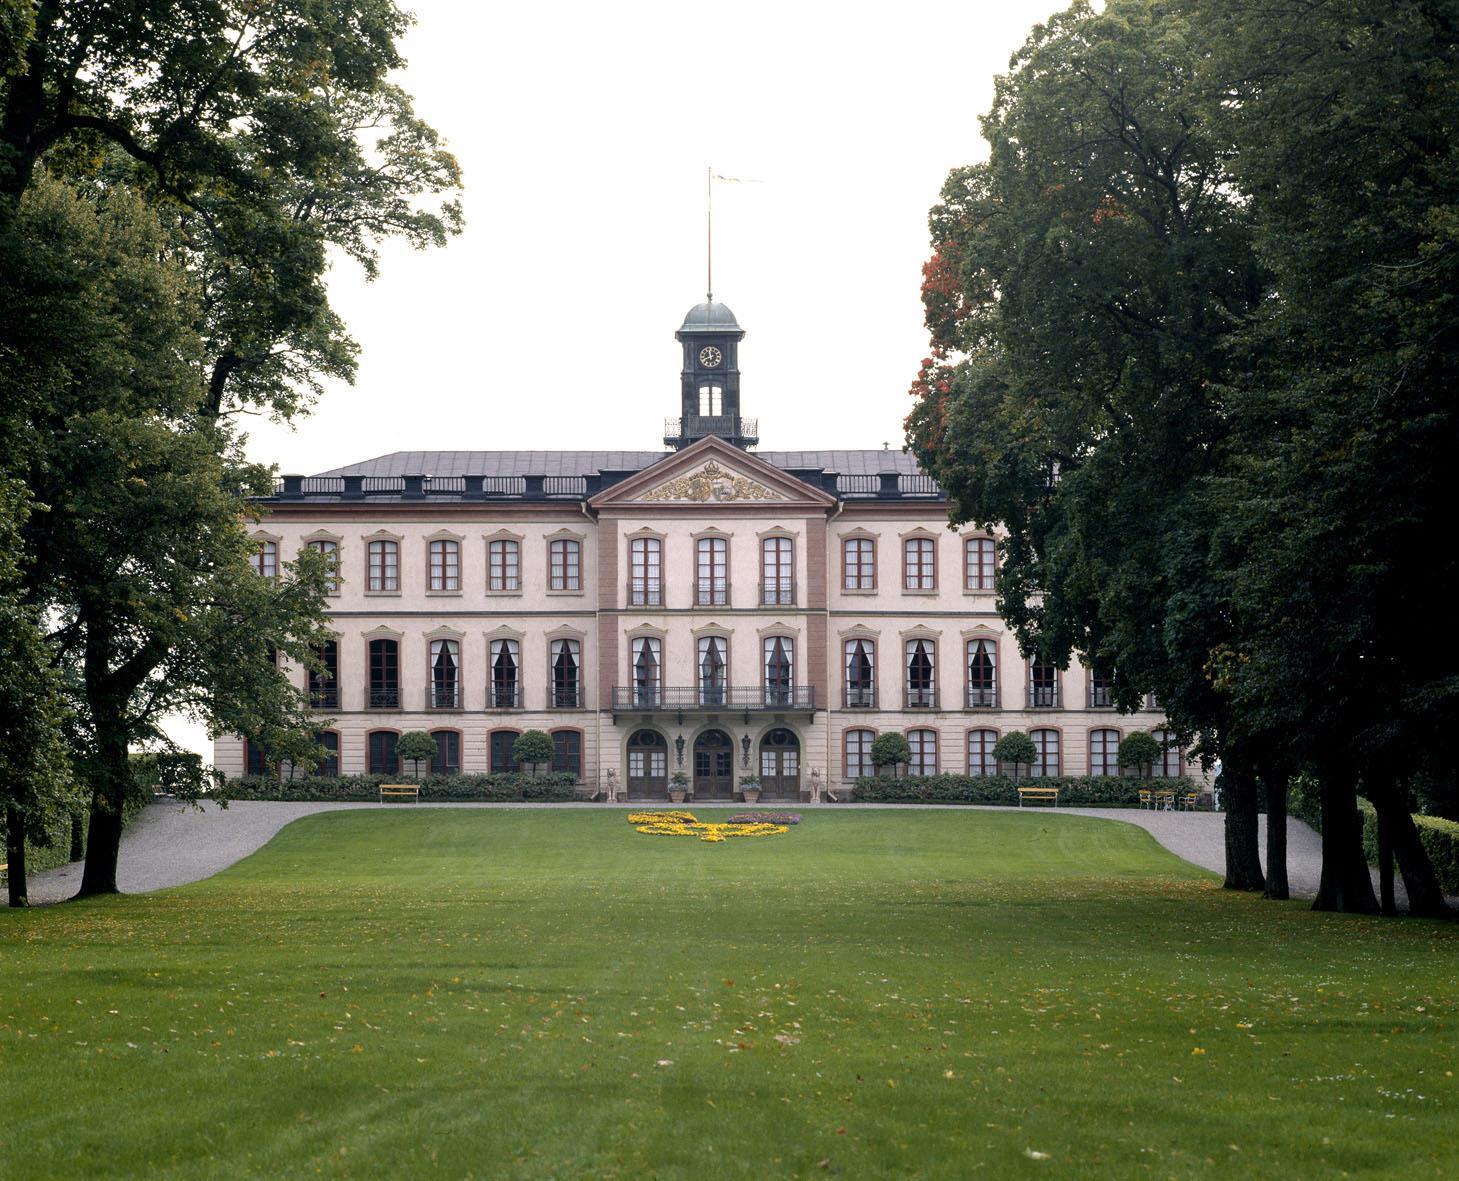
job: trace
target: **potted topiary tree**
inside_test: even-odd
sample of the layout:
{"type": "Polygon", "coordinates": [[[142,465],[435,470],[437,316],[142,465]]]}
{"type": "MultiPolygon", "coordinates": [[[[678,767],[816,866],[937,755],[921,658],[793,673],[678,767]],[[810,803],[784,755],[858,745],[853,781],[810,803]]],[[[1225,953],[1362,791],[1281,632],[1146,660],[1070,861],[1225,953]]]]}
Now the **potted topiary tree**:
{"type": "Polygon", "coordinates": [[[434,760],[438,752],[437,743],[429,734],[419,731],[410,731],[401,735],[397,743],[396,751],[398,759],[414,763],[415,778],[420,779],[420,762],[434,760]]]}
{"type": "Polygon", "coordinates": [[[671,802],[678,804],[684,802],[688,791],[690,781],[688,775],[682,771],[675,771],[670,778],[668,791],[671,802]]]}
{"type": "Polygon", "coordinates": [[[1120,767],[1133,769],[1142,778],[1151,778],[1154,763],[1160,758],[1161,750],[1159,742],[1149,732],[1137,731],[1126,736],[1120,743],[1118,749],[1118,761],[1120,767]]]}
{"type": "Polygon", "coordinates": [[[1033,741],[1027,733],[1015,730],[1002,735],[995,744],[992,751],[992,756],[998,763],[1012,765],[1015,782],[1019,777],[1021,766],[1030,770],[1037,758],[1037,749],[1033,741]]]}
{"type": "Polygon", "coordinates": [[[515,764],[528,767],[530,776],[538,777],[550,768],[554,755],[554,747],[551,737],[545,732],[535,729],[529,729],[518,736],[513,743],[511,750],[511,758],[515,764]]]}
{"type": "Polygon", "coordinates": [[[871,761],[878,774],[884,773],[883,768],[891,767],[894,777],[899,766],[905,766],[910,760],[910,746],[905,736],[896,732],[888,732],[880,735],[873,741],[870,751],[871,761]]]}
{"type": "Polygon", "coordinates": [[[748,804],[754,804],[758,802],[761,794],[761,783],[759,777],[752,773],[740,776],[739,783],[744,800],[748,804]]]}

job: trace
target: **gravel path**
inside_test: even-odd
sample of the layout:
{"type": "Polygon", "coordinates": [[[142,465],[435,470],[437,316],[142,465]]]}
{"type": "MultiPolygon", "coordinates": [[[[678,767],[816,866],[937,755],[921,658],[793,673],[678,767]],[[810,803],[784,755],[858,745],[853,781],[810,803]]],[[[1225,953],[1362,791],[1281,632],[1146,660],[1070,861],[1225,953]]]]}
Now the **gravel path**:
{"type": "MultiPolygon", "coordinates": [[[[152,804],[135,818],[124,834],[120,855],[118,884],[124,893],[137,893],[190,883],[214,875],[262,846],[290,821],[321,811],[377,808],[382,805],[349,803],[235,802],[225,810],[210,805],[200,809],[169,801],[152,804]]],[[[1059,815],[1079,814],[1126,822],[1142,827],[1173,854],[1204,868],[1224,873],[1223,815],[1218,813],[1073,808],[1056,810],[1059,815]]],[[[1306,824],[1289,819],[1288,873],[1293,897],[1313,897],[1321,875],[1320,837],[1306,824]]],[[[29,892],[32,903],[56,902],[72,897],[80,883],[80,863],[33,875],[29,892]]],[[[559,804],[420,804],[415,807],[594,808],[627,807],[623,805],[559,804]]],[[[810,812],[822,807],[853,810],[862,805],[805,805],[797,809],[810,812]]],[[[923,809],[938,805],[874,805],[923,809]]]]}

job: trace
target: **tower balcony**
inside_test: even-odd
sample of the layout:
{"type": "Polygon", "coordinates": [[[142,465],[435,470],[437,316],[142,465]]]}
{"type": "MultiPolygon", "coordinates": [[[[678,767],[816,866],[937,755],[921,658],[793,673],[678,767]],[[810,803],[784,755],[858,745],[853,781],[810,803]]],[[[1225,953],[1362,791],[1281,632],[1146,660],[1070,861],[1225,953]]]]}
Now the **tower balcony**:
{"type": "Polygon", "coordinates": [[[679,450],[703,437],[716,436],[738,447],[750,447],[758,445],[758,419],[731,415],[694,415],[664,419],[664,441],[665,445],[679,450]]]}

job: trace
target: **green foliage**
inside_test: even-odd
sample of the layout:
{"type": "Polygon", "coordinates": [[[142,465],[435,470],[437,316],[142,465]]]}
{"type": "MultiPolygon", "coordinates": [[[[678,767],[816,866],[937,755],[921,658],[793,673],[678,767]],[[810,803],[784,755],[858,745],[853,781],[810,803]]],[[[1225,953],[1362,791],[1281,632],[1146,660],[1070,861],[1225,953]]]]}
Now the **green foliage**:
{"type": "Polygon", "coordinates": [[[1023,731],[1013,730],[1005,733],[998,738],[991,753],[996,762],[1008,764],[1016,769],[1020,766],[1031,767],[1037,758],[1037,749],[1031,737],[1023,731]]]}
{"type": "MultiPolygon", "coordinates": [[[[510,773],[482,775],[424,776],[419,781],[421,799],[430,801],[485,802],[527,801],[564,802],[575,799],[576,777],[570,773],[551,773],[540,776],[510,773]]],[[[229,781],[223,791],[223,799],[347,802],[377,802],[379,785],[394,782],[396,777],[385,775],[358,775],[335,777],[304,776],[290,781],[263,776],[241,778],[229,781]]]]}
{"type": "Polygon", "coordinates": [[[909,742],[904,735],[893,731],[888,731],[880,734],[873,740],[870,751],[870,756],[873,766],[878,767],[893,766],[906,763],[910,760],[911,754],[909,742]]]}
{"type": "Polygon", "coordinates": [[[402,734],[397,741],[396,752],[398,758],[402,761],[416,764],[418,770],[420,762],[433,760],[438,752],[438,744],[430,734],[422,731],[409,731],[402,734]]]}
{"type": "Polygon", "coordinates": [[[1147,776],[1151,768],[1162,756],[1162,746],[1149,732],[1135,731],[1124,737],[1119,744],[1118,753],[1119,767],[1143,770],[1147,776]]]}
{"type": "MultiPolygon", "coordinates": [[[[942,775],[908,778],[876,777],[858,779],[855,783],[855,800],[860,803],[930,803],[1015,805],[1019,804],[1018,785],[1029,783],[1025,777],[942,775]]],[[[1075,806],[1136,807],[1139,803],[1139,790],[1147,789],[1183,792],[1192,790],[1192,782],[1182,777],[1154,779],[1118,776],[1087,777],[1041,777],[1036,781],[1039,787],[1056,787],[1060,789],[1059,805],[1075,806]]]]}
{"type": "Polygon", "coordinates": [[[548,764],[554,759],[554,748],[552,738],[544,731],[537,729],[529,729],[520,734],[513,742],[511,750],[512,761],[519,765],[548,764]]]}

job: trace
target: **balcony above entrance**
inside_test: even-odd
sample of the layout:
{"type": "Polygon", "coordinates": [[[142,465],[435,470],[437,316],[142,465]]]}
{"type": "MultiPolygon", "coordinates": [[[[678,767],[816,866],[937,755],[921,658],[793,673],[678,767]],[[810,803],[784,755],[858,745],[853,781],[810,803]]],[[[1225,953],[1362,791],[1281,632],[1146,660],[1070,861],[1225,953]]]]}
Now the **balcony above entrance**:
{"type": "Polygon", "coordinates": [[[689,686],[667,687],[633,685],[613,687],[612,710],[616,720],[619,715],[651,716],[669,714],[681,718],[688,714],[743,713],[747,725],[751,714],[780,714],[803,713],[810,717],[816,710],[814,687],[808,686],[765,687],[744,686],[698,687],[689,686]]]}

